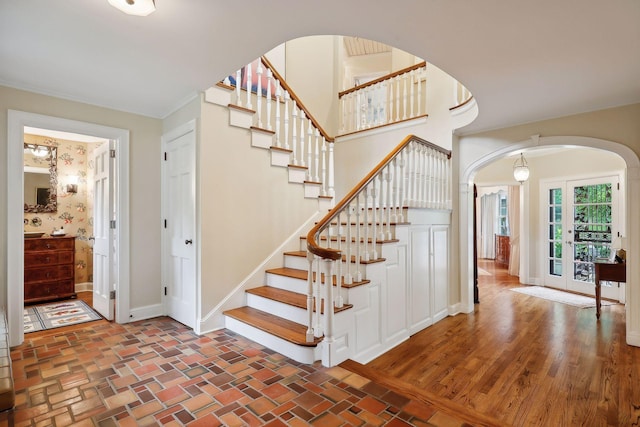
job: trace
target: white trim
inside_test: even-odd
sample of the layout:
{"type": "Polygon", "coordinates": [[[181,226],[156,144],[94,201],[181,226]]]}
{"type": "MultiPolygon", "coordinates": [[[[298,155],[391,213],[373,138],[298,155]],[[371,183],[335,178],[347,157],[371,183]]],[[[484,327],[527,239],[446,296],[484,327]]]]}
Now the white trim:
{"type": "MultiPolygon", "coordinates": [[[[460,183],[459,204],[460,214],[459,221],[460,233],[459,237],[460,257],[461,302],[464,308],[473,310],[473,306],[469,307],[467,302],[473,300],[473,237],[471,232],[463,232],[471,229],[470,222],[473,217],[473,179],[478,170],[496,160],[524,149],[539,146],[590,147],[612,152],[622,157],[626,164],[627,175],[625,193],[626,224],[622,226],[627,230],[628,243],[627,256],[631,259],[636,259],[640,253],[640,222],[631,220],[631,212],[640,212],[640,159],[628,146],[610,141],[595,138],[578,136],[561,136],[541,137],[535,134],[530,139],[507,145],[481,157],[460,171],[460,183]]],[[[640,347],[640,289],[635,286],[626,286],[626,330],[627,344],[640,347]]],[[[629,262],[627,272],[627,282],[632,283],[640,283],[640,264],[629,262]]],[[[523,227],[521,236],[526,235],[527,229],[523,227]]],[[[526,190],[525,197],[529,198],[526,190]]],[[[525,217],[525,223],[529,222],[525,217]]],[[[540,278],[534,280],[539,282],[540,278]]]]}
{"type": "Polygon", "coordinates": [[[148,319],[161,316],[163,315],[163,304],[155,304],[153,305],[138,307],[130,310],[130,321],[136,321],[148,319]]]}
{"type": "Polygon", "coordinates": [[[84,282],[82,283],[76,283],[75,286],[75,291],[76,293],[85,292],[93,292],[93,283],[91,282],[84,282]]]}
{"type": "Polygon", "coordinates": [[[20,111],[8,110],[7,161],[7,249],[7,282],[13,285],[7,287],[6,304],[11,346],[20,345],[24,340],[22,309],[24,305],[24,265],[23,217],[23,193],[17,189],[23,189],[23,153],[24,127],[28,126],[95,136],[116,141],[117,209],[118,226],[116,230],[116,248],[118,263],[115,273],[117,282],[116,315],[116,323],[127,323],[129,319],[130,297],[129,218],[129,131],[90,123],[20,111]]]}

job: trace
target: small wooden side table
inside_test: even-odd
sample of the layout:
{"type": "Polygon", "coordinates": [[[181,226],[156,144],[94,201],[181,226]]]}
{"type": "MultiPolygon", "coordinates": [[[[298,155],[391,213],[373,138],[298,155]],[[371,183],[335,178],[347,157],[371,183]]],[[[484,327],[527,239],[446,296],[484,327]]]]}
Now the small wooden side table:
{"type": "Polygon", "coordinates": [[[626,282],[626,263],[595,262],[594,264],[595,270],[595,282],[596,304],[596,316],[598,320],[601,312],[601,288],[600,281],[626,282]]]}

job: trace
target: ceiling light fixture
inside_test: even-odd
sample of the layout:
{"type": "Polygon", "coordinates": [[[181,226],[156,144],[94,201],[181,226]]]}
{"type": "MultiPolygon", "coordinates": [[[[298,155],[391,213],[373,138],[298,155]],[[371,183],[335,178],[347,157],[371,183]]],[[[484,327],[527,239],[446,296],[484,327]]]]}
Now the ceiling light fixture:
{"type": "Polygon", "coordinates": [[[125,13],[131,15],[142,16],[146,16],[150,14],[156,10],[154,0],[108,0],[109,4],[120,10],[125,13]]]}
{"type": "Polygon", "coordinates": [[[514,178],[521,184],[525,182],[529,177],[529,173],[530,173],[528,165],[522,153],[521,153],[519,159],[514,163],[513,172],[514,178]]]}

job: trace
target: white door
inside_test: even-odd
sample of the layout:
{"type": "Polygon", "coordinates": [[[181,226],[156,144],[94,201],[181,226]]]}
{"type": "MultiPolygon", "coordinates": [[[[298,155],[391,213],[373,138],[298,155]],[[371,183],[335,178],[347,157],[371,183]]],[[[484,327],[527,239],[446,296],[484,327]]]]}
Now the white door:
{"type": "Polygon", "coordinates": [[[115,302],[115,287],[113,270],[114,252],[114,231],[111,221],[115,221],[114,206],[114,160],[111,156],[111,143],[103,143],[95,150],[93,159],[95,167],[94,182],[94,197],[93,236],[94,240],[93,251],[93,307],[108,320],[114,320],[115,302]]]}
{"type": "Polygon", "coordinates": [[[164,144],[163,181],[163,209],[164,215],[163,252],[164,302],[167,315],[193,329],[196,325],[197,312],[196,297],[196,264],[195,189],[195,129],[190,126],[186,130],[176,135],[163,138],[164,144]]]}
{"type": "MultiPolygon", "coordinates": [[[[586,294],[594,295],[594,262],[611,259],[611,243],[620,233],[618,176],[552,183],[547,185],[542,193],[547,197],[546,204],[548,212],[546,218],[548,224],[545,228],[547,235],[545,284],[551,286],[586,294]]],[[[606,298],[620,299],[618,284],[602,283],[602,296],[606,298]]]]}

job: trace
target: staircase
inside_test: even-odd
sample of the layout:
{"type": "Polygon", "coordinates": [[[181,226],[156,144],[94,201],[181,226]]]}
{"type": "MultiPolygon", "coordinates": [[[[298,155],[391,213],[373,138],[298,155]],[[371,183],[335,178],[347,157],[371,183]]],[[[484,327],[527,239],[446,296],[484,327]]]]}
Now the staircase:
{"type": "MultiPolygon", "coordinates": [[[[311,364],[319,360],[326,366],[332,366],[349,358],[364,363],[395,346],[416,332],[449,314],[448,299],[448,230],[450,219],[450,153],[417,137],[408,136],[348,195],[334,207],[333,170],[333,139],[327,135],[264,58],[262,63],[267,67],[266,94],[259,83],[255,93],[222,82],[206,91],[204,100],[228,109],[229,125],[250,131],[251,146],[270,151],[271,166],[287,168],[289,183],[303,186],[305,198],[317,198],[319,215],[328,212],[307,235],[297,237],[297,250],[284,250],[282,267],[266,269],[263,286],[244,289],[246,305],[223,311],[225,327],[301,363],[311,364]]],[[[235,80],[242,81],[239,71],[235,80]]],[[[264,72],[257,66],[259,77],[264,72]]]]}

